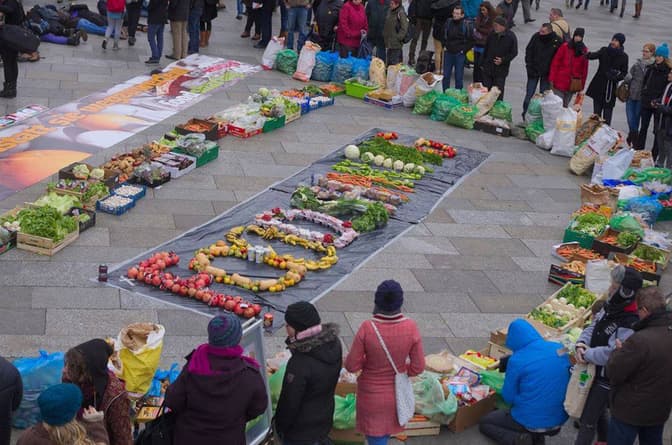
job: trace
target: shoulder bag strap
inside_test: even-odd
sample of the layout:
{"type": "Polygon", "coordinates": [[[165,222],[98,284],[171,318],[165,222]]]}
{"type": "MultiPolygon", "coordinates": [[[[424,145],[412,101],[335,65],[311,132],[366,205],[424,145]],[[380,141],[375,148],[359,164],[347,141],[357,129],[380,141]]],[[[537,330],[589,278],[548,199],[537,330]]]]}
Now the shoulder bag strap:
{"type": "Polygon", "coordinates": [[[399,373],[395,364],[378,329],[373,321],[371,321],[371,325],[375,333],[378,338],[379,342],[387,357],[389,362],[393,368],[395,373],[396,374],[400,374],[399,373]]]}

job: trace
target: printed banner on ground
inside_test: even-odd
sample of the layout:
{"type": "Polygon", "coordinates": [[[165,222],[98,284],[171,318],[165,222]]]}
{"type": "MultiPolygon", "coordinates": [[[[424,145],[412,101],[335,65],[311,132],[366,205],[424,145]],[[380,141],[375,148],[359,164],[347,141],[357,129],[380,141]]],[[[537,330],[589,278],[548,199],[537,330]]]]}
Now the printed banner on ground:
{"type": "Polygon", "coordinates": [[[110,147],[205,99],[212,92],[218,89],[231,86],[239,80],[260,70],[260,66],[254,66],[236,61],[199,55],[192,55],[150,75],[138,76],[103,92],[93,94],[16,123],[8,128],[0,130],[0,200],[49,176],[63,167],[86,158],[102,149],[110,147]]]}

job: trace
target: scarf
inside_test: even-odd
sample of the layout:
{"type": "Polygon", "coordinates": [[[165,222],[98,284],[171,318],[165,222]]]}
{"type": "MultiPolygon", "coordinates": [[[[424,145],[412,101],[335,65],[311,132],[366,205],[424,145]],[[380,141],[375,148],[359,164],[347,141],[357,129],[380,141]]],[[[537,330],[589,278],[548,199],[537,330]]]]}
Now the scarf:
{"type": "Polygon", "coordinates": [[[192,353],[187,366],[187,370],[191,373],[198,375],[203,375],[210,376],[224,374],[220,371],[216,371],[212,370],[209,359],[209,356],[229,358],[241,358],[243,361],[257,369],[261,369],[259,363],[252,358],[243,355],[244,351],[243,347],[239,345],[231,347],[218,347],[207,344],[202,344],[192,353]]]}
{"type": "Polygon", "coordinates": [[[614,48],[610,45],[608,46],[607,47],[607,53],[609,57],[617,57],[624,53],[624,47],[614,48]]]}

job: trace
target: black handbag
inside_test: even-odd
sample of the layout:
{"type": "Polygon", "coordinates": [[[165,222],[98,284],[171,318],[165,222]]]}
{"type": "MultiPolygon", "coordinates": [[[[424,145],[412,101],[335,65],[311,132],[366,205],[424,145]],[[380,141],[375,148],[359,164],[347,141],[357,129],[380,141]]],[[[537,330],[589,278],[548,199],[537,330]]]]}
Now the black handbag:
{"type": "Polygon", "coordinates": [[[138,435],[134,442],[135,445],[173,445],[173,436],[176,419],[175,413],[169,412],[168,413],[164,412],[164,405],[162,404],[157,418],[145,424],[145,427],[138,435]]]}
{"type": "Polygon", "coordinates": [[[40,44],[40,38],[27,28],[20,26],[8,24],[0,25],[0,43],[20,53],[31,53],[36,52],[40,44]]]}

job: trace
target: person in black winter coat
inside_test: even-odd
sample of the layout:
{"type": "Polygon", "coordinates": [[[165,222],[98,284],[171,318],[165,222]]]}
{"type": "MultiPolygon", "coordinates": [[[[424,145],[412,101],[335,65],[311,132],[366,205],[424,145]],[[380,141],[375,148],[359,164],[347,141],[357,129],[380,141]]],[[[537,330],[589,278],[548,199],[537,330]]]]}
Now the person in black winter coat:
{"type": "Polygon", "coordinates": [[[655,110],[660,116],[660,125],[657,134],[657,147],[658,151],[656,161],[657,165],[668,169],[672,167],[672,71],[669,71],[667,78],[668,82],[660,99],[654,102],[655,110]]]}
{"type": "Polygon", "coordinates": [[[12,412],[18,409],[23,396],[23,386],[21,377],[18,371],[14,365],[2,357],[0,357],[0,445],[9,445],[11,437],[11,428],[12,412]]]}
{"type": "Polygon", "coordinates": [[[318,31],[319,39],[318,43],[323,51],[331,50],[334,48],[336,33],[335,29],[338,25],[340,11],[343,5],[343,0],[317,0],[313,5],[318,31]]]}
{"type": "MultiPolygon", "coordinates": [[[[3,89],[0,93],[0,98],[15,98],[17,94],[18,64],[18,51],[4,45],[0,45],[0,56],[3,62],[4,78],[4,82],[3,89]]],[[[25,16],[22,5],[16,0],[0,0],[0,13],[4,14],[4,23],[12,25],[22,26],[25,16]]]]}
{"type": "Polygon", "coordinates": [[[443,46],[445,25],[447,21],[452,15],[452,11],[455,6],[459,4],[459,0],[432,0],[431,7],[433,15],[432,36],[434,40],[434,44],[435,50],[434,54],[436,67],[442,70],[443,66],[443,54],[444,50],[443,46]]]}
{"type": "Polygon", "coordinates": [[[525,60],[527,75],[527,89],[525,98],[523,104],[523,116],[526,113],[530,100],[537,90],[537,85],[542,93],[550,88],[549,75],[551,63],[556,52],[559,47],[563,42],[553,31],[552,26],[548,23],[544,23],[538,32],[533,35],[526,48],[525,60]]]}
{"type": "Polygon", "coordinates": [[[594,76],[585,94],[593,99],[594,109],[594,113],[604,119],[608,126],[611,124],[613,109],[615,105],[616,97],[616,90],[619,82],[624,79],[628,72],[629,65],[628,56],[624,51],[625,36],[621,33],[616,33],[613,37],[608,47],[602,47],[598,52],[589,52],[586,57],[590,60],[599,59],[599,65],[598,70],[594,76]]]}
{"type": "MultiPolygon", "coordinates": [[[[659,114],[655,114],[652,102],[660,98],[667,84],[667,76],[670,71],[668,64],[669,51],[667,46],[661,46],[656,49],[654,63],[647,67],[642,84],[640,100],[641,106],[640,121],[640,125],[637,142],[635,148],[641,150],[646,149],[646,140],[651,118],[654,117],[654,132],[655,134],[659,126],[659,114]]],[[[653,153],[654,159],[657,153],[658,146],[654,141],[653,153]]]]}
{"type": "Polygon", "coordinates": [[[420,52],[425,51],[427,48],[428,41],[432,28],[432,19],[433,15],[431,7],[431,0],[411,0],[408,10],[408,15],[409,19],[414,26],[415,32],[410,44],[409,55],[409,65],[415,65],[417,44],[419,39],[421,39],[420,52]]]}
{"type": "Polygon", "coordinates": [[[483,57],[483,61],[481,66],[482,72],[483,85],[489,88],[496,86],[502,91],[498,100],[503,100],[504,96],[506,77],[508,76],[511,63],[518,53],[517,39],[514,33],[507,28],[506,18],[500,16],[494,19],[493,31],[488,37],[484,51],[483,57]]]}
{"type": "Polygon", "coordinates": [[[275,415],[275,424],[277,432],[284,443],[300,443],[311,444],[326,443],[328,434],[332,427],[334,410],[334,395],[342,365],[342,354],[338,326],[330,323],[322,324],[318,312],[312,304],[301,301],[288,306],[285,316],[288,335],[287,344],[292,356],[287,364],[284,380],[275,415]]]}
{"type": "Polygon", "coordinates": [[[463,83],[464,67],[466,59],[466,53],[473,45],[473,22],[465,22],[463,6],[457,5],[453,10],[451,19],[447,21],[444,28],[443,45],[444,49],[443,60],[443,81],[442,85],[444,90],[450,88],[453,67],[455,71],[455,89],[463,89],[463,83]]]}
{"type": "Polygon", "coordinates": [[[148,30],[147,34],[152,56],[144,63],[149,64],[158,64],[163,53],[163,38],[165,25],[168,15],[168,0],[150,0],[148,6],[148,16],[147,20],[148,26],[148,30]]]}

